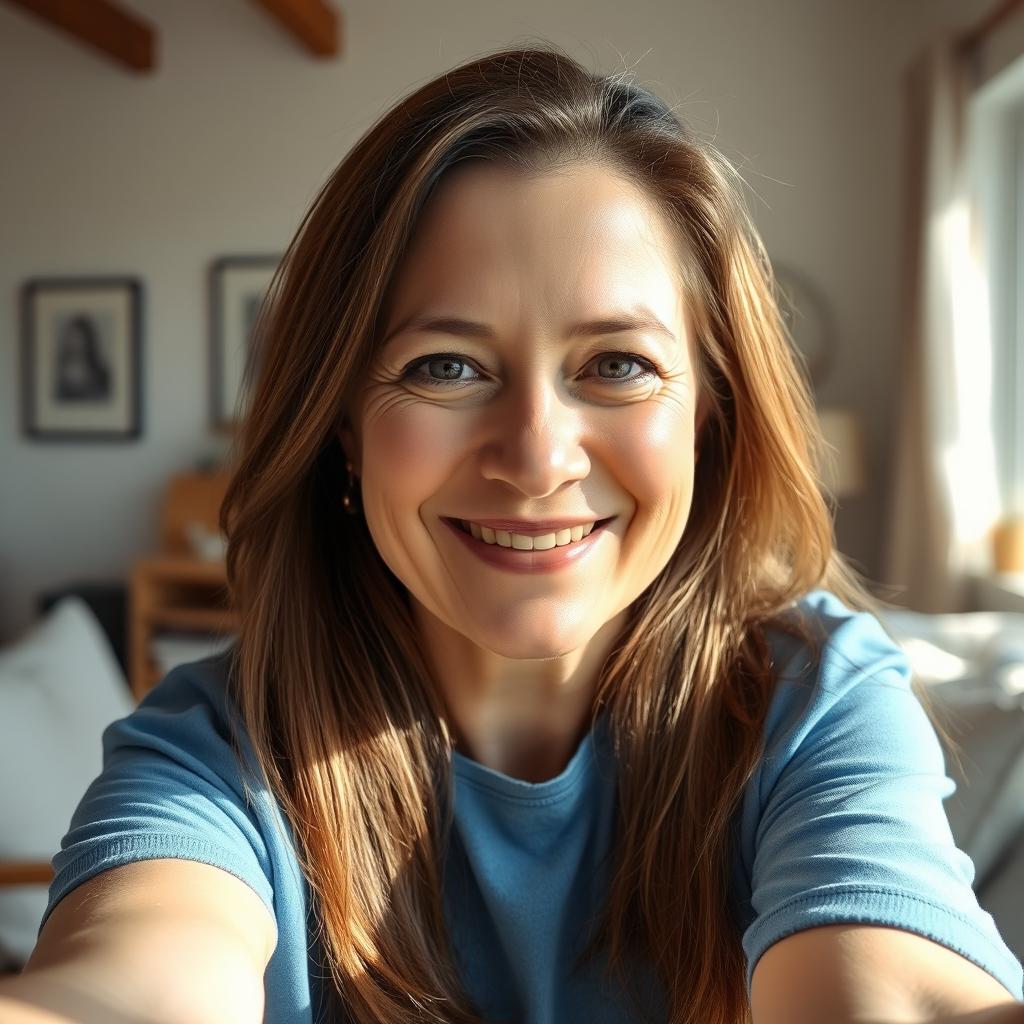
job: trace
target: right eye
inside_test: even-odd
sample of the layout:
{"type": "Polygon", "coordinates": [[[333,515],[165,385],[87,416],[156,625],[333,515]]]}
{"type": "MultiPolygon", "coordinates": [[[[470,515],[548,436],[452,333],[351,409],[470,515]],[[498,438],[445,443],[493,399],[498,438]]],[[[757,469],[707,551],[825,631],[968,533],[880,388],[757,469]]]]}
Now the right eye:
{"type": "Polygon", "coordinates": [[[462,376],[463,371],[472,368],[470,363],[463,357],[456,354],[433,354],[417,360],[407,366],[403,372],[402,379],[424,384],[433,387],[445,387],[454,384],[458,385],[470,383],[477,378],[469,378],[462,376]],[[416,372],[419,368],[425,366],[427,370],[426,374],[416,372]]]}

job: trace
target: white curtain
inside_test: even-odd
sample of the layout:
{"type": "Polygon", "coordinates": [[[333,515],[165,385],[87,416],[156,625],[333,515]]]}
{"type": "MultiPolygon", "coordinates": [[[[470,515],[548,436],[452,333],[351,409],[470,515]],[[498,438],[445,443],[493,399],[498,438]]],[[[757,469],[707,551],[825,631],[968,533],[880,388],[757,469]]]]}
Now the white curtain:
{"type": "Polygon", "coordinates": [[[976,206],[972,198],[968,154],[968,111],[973,75],[954,32],[940,34],[907,70],[904,87],[906,145],[907,205],[901,369],[894,468],[883,530],[883,575],[889,600],[925,612],[969,611],[972,597],[970,574],[988,572],[991,558],[989,532],[1001,514],[992,419],[992,346],[985,271],[976,206]]]}

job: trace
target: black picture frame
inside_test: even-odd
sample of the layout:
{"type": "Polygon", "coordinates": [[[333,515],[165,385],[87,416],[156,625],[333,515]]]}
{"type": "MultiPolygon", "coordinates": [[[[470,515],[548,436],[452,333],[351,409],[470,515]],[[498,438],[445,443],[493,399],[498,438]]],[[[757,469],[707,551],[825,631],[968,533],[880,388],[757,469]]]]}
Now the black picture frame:
{"type": "Polygon", "coordinates": [[[20,288],[21,350],[21,423],[23,436],[33,440],[61,442],[132,441],[142,435],[143,284],[139,278],[127,275],[38,277],[26,280],[20,288]]]}
{"type": "Polygon", "coordinates": [[[210,417],[213,430],[232,433],[245,413],[248,396],[242,393],[243,377],[253,356],[253,330],[269,286],[283,254],[223,255],[212,262],[209,273],[210,359],[210,417]]]}

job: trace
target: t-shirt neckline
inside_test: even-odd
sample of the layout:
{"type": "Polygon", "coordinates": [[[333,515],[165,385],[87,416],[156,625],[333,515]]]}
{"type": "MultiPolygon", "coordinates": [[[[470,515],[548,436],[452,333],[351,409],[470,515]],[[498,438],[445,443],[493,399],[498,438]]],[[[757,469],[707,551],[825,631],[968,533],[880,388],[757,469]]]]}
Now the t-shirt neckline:
{"type": "Polygon", "coordinates": [[[595,756],[595,742],[603,738],[607,724],[607,711],[602,709],[593,728],[587,731],[567,764],[558,775],[540,782],[531,782],[511,776],[482,764],[457,750],[452,751],[452,766],[456,776],[474,786],[487,789],[499,795],[511,798],[518,802],[547,803],[567,795],[576,788],[578,780],[595,756]]]}

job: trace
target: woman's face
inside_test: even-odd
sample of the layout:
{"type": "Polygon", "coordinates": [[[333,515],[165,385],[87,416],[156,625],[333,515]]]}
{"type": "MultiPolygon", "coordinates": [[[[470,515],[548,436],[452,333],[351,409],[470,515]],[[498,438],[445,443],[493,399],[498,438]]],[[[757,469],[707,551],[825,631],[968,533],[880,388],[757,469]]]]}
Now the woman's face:
{"type": "Polygon", "coordinates": [[[364,515],[379,553],[421,607],[482,648],[509,658],[549,658],[579,649],[641,594],[667,563],[683,534],[691,507],[697,398],[686,312],[676,273],[678,258],[666,222],[624,179],[593,163],[533,179],[494,164],[476,163],[451,171],[431,197],[389,295],[384,336],[360,399],[339,435],[360,479],[364,515]],[[520,551],[521,540],[495,532],[495,546],[458,529],[457,521],[553,519],[585,524],[611,519],[584,541],[555,529],[556,550],[520,551]],[[560,556],[559,565],[539,565],[560,556]]]}

